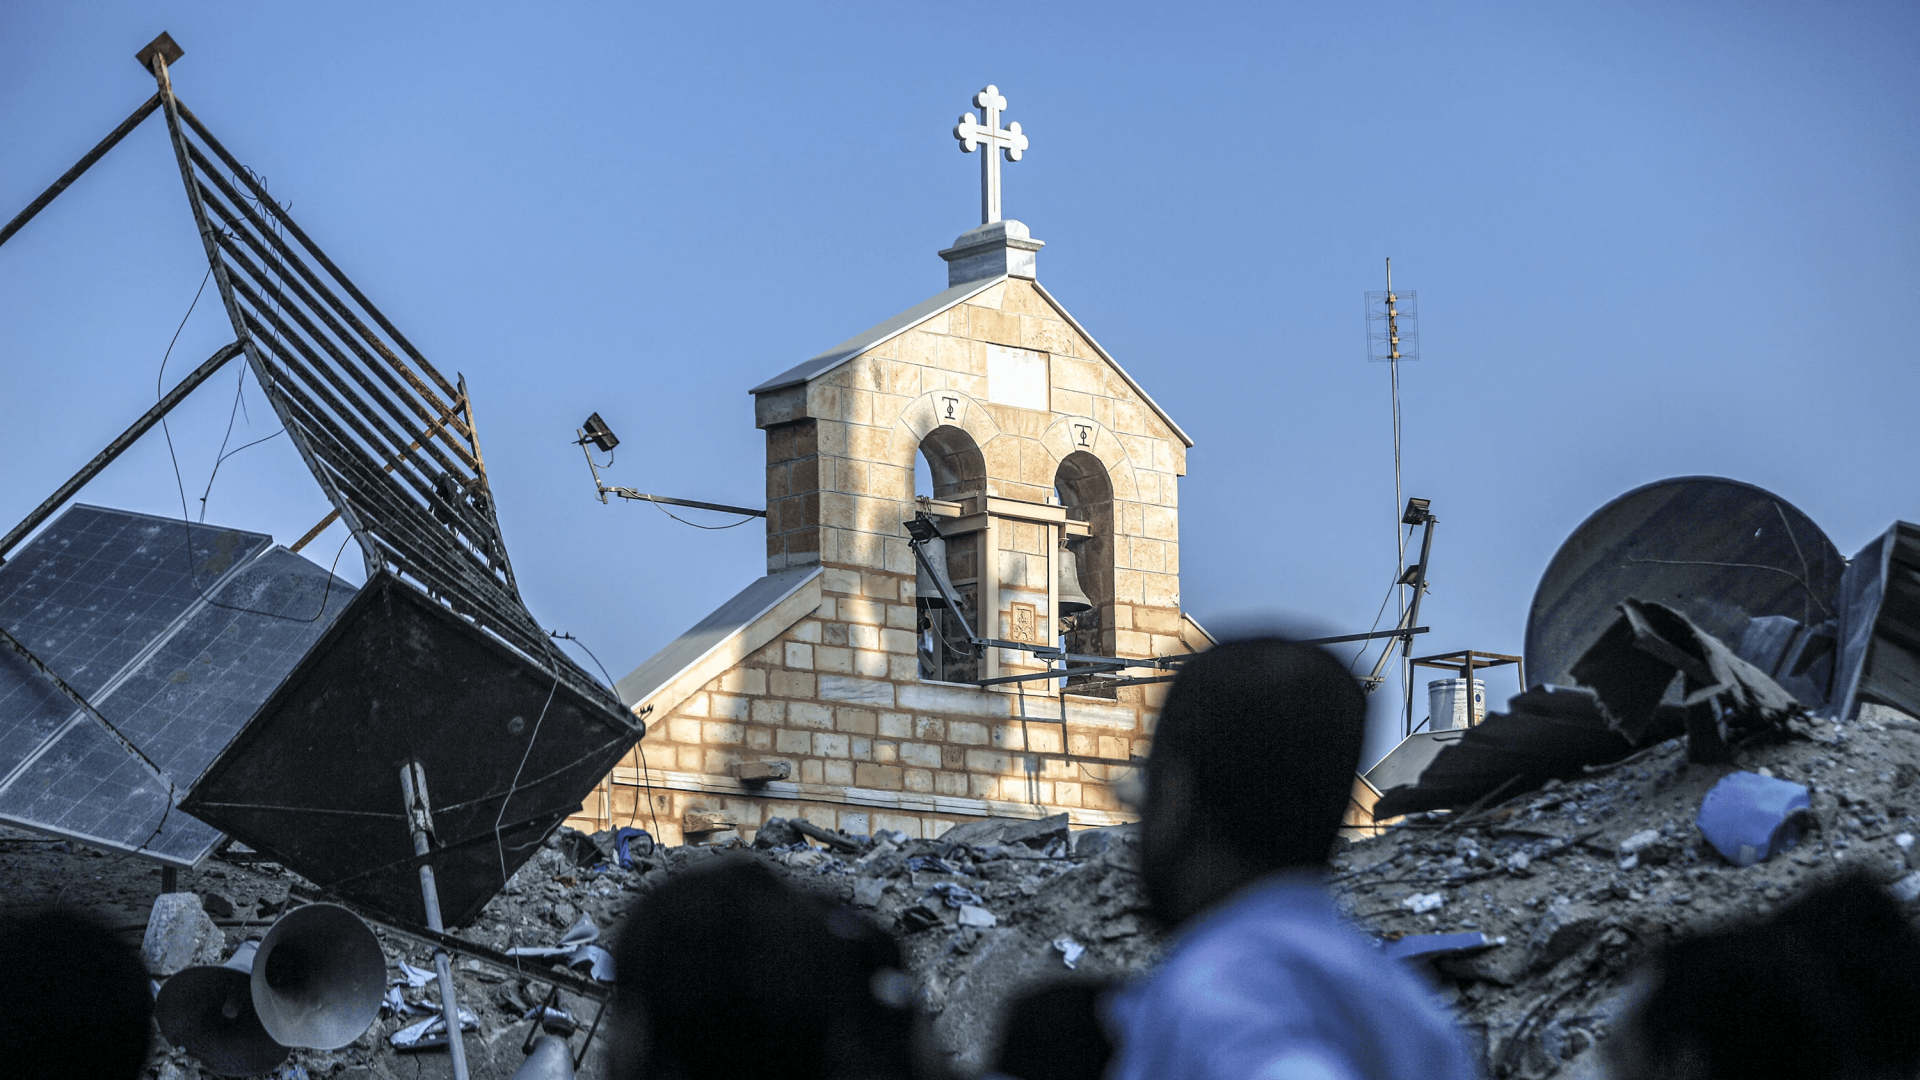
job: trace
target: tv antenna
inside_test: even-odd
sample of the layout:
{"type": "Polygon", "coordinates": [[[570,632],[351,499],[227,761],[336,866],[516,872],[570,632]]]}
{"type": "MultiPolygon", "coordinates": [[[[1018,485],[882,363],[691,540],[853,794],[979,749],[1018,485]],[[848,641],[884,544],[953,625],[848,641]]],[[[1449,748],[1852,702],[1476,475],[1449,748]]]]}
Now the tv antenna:
{"type": "MultiPolygon", "coordinates": [[[[1395,589],[1398,601],[1399,627],[1406,627],[1417,618],[1421,598],[1426,590],[1426,573],[1434,519],[1427,509],[1427,499],[1404,499],[1402,479],[1402,416],[1398,367],[1401,362],[1419,360],[1417,298],[1413,291],[1396,292],[1392,284],[1391,257],[1385,259],[1386,290],[1365,293],[1368,361],[1387,363],[1390,379],[1396,550],[1395,589]],[[1407,566],[1407,549],[1413,527],[1426,527],[1419,559],[1414,567],[1407,566]]],[[[1409,663],[1411,639],[1402,639],[1402,677],[1405,684],[1407,716],[1411,717],[1411,669],[1409,663]]],[[[1383,682],[1382,673],[1393,650],[1391,641],[1363,684],[1370,692],[1383,682]]]]}

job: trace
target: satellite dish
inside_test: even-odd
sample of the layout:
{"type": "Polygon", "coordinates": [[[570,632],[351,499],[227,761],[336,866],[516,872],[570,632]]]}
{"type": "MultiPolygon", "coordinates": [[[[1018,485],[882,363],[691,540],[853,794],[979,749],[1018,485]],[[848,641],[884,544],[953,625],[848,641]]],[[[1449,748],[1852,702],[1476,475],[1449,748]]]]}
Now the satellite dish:
{"type": "Polygon", "coordinates": [[[1652,483],[1615,498],[1583,522],[1560,547],[1539,584],[1529,613],[1524,654],[1530,684],[1573,685],[1569,669],[1615,619],[1615,605],[1628,597],[1656,601],[1682,611],[1703,629],[1734,646],[1751,618],[1782,615],[1815,626],[1834,616],[1844,559],[1821,529],[1789,502],[1757,486],[1718,477],[1682,477],[1652,483]]]}

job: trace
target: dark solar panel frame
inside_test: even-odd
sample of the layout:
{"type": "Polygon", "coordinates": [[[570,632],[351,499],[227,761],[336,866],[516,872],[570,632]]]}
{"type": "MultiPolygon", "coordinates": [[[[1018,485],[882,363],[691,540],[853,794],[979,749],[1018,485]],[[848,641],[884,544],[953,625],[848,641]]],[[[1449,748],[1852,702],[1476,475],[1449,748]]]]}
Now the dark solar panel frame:
{"type": "Polygon", "coordinates": [[[5,626],[159,768],[159,777],[12,651],[0,652],[0,821],[180,866],[192,866],[220,842],[220,832],[176,809],[192,784],[285,679],[356,591],[261,534],[76,504],[0,568],[0,626],[5,626]]]}

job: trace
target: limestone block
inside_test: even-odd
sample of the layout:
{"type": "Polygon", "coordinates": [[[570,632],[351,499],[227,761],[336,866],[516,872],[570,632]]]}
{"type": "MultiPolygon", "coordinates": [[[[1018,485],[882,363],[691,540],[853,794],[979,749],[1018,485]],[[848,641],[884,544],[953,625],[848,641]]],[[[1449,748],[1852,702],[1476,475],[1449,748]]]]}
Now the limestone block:
{"type": "Polygon", "coordinates": [[[918,662],[917,657],[901,655],[891,655],[889,659],[889,677],[896,681],[911,681],[918,678],[918,662]]]}
{"type": "Polygon", "coordinates": [[[912,737],[914,728],[912,715],[903,713],[883,712],[878,715],[878,725],[877,734],[884,737],[905,739],[912,737]]]}
{"type": "Polygon", "coordinates": [[[813,648],[813,667],[819,672],[847,674],[853,672],[853,653],[850,649],[822,645],[813,648]]]}
{"type": "Polygon", "coordinates": [[[848,757],[856,762],[873,760],[873,740],[867,736],[853,735],[849,737],[850,746],[848,757]]]}
{"type": "Polygon", "coordinates": [[[701,725],[703,741],[710,745],[739,745],[744,739],[744,727],[736,723],[717,721],[706,721],[701,725]]]}
{"type": "Polygon", "coordinates": [[[722,675],[720,679],[720,688],[731,693],[737,693],[756,696],[765,694],[767,687],[765,670],[758,668],[737,668],[722,675]]]}
{"type": "Polygon", "coordinates": [[[900,760],[906,764],[931,769],[942,768],[941,752],[939,747],[923,743],[904,743],[899,746],[900,760]]]}
{"type": "Polygon", "coordinates": [[[772,744],[772,734],[768,729],[760,727],[747,728],[745,744],[750,749],[763,751],[769,749],[772,744]]]}
{"type": "Polygon", "coordinates": [[[991,734],[991,745],[997,748],[1012,750],[1023,750],[1027,748],[1022,726],[1015,724],[1000,724],[993,727],[991,734]]]}
{"type": "Polygon", "coordinates": [[[948,736],[950,741],[957,744],[983,746],[989,744],[989,730],[987,725],[970,721],[951,721],[948,725],[948,736]]]}
{"type": "Polygon", "coordinates": [[[804,784],[819,784],[824,783],[824,773],[823,764],[819,759],[809,758],[800,763],[800,782],[804,784]]]}
{"type": "Polygon", "coordinates": [[[852,734],[871,736],[876,734],[877,716],[873,711],[840,707],[835,710],[835,725],[838,730],[852,734]]]}
{"type": "Polygon", "coordinates": [[[776,733],[774,747],[780,753],[803,755],[811,752],[811,734],[806,731],[783,729],[776,733]]]}
{"type": "Polygon", "coordinates": [[[678,746],[668,760],[661,764],[666,767],[679,769],[680,771],[698,773],[705,769],[705,750],[697,745],[678,746]]]}
{"type": "Polygon", "coordinates": [[[904,770],[903,781],[905,790],[911,792],[929,794],[934,791],[933,773],[925,769],[908,768],[904,770]]]}
{"type": "Polygon", "coordinates": [[[750,718],[753,722],[761,724],[779,724],[787,718],[787,703],[770,699],[755,699],[750,702],[750,718]]]}
{"type": "Polygon", "coordinates": [[[842,786],[851,786],[853,782],[853,766],[851,762],[844,760],[827,760],[822,762],[823,770],[823,783],[842,786]]]}
{"type": "Polygon", "coordinates": [[[859,763],[854,766],[854,782],[855,786],[885,790],[902,790],[904,786],[902,768],[895,766],[867,763],[859,763]]]}
{"type": "Polygon", "coordinates": [[[737,752],[710,748],[706,748],[703,753],[699,771],[711,775],[727,775],[733,765],[741,761],[741,755],[737,752]]]}
{"type": "Polygon", "coordinates": [[[784,670],[775,670],[769,673],[769,691],[776,696],[797,699],[813,699],[816,695],[815,677],[812,673],[784,670]]]}
{"type": "Polygon", "coordinates": [[[1060,753],[1063,749],[1062,734],[1056,725],[1029,725],[1025,738],[1027,750],[1038,753],[1060,753]]]}
{"type": "Polygon", "coordinates": [[[819,679],[819,696],[825,700],[892,706],[894,702],[894,685],[888,682],[841,675],[822,675],[819,679]]]}
{"type": "Polygon", "coordinates": [[[854,672],[864,677],[882,679],[889,677],[888,654],[878,651],[860,650],[851,654],[854,672]]]}
{"type": "Polygon", "coordinates": [[[899,744],[895,741],[884,739],[874,739],[871,746],[872,760],[881,764],[899,764],[899,744]]]}
{"type": "Polygon", "coordinates": [[[962,797],[967,796],[970,787],[969,778],[966,773],[950,771],[940,771],[932,774],[935,794],[962,797]]]}
{"type": "Polygon", "coordinates": [[[813,735],[812,751],[817,757],[846,758],[849,752],[849,736],[836,733],[818,732],[813,735]]]}
{"type": "Polygon", "coordinates": [[[815,730],[831,730],[833,726],[832,711],[830,707],[813,702],[790,702],[787,711],[787,719],[790,726],[815,730]]]}
{"type": "Polygon", "coordinates": [[[966,766],[969,771],[984,773],[1005,773],[1011,771],[1015,765],[1013,759],[1009,754],[986,750],[968,750],[966,756],[966,766]]]}
{"type": "Polygon", "coordinates": [[[149,972],[157,976],[169,976],[189,966],[220,964],[225,951],[225,937],[204,909],[200,897],[192,892],[161,893],[154,902],[142,945],[141,956],[149,972]]]}

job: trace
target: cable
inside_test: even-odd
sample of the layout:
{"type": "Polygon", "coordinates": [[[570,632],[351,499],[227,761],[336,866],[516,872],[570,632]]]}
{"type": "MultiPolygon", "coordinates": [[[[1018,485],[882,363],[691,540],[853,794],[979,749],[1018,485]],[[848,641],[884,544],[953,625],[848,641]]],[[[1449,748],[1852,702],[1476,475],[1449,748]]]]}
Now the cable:
{"type": "MultiPolygon", "coordinates": [[[[297,622],[317,622],[325,612],[338,563],[346,545],[344,540],[329,570],[328,577],[318,608],[313,616],[304,618],[224,603],[213,599],[199,583],[193,563],[193,523],[184,493],[184,480],[166,418],[163,414],[161,424],[176,478],[176,486],[182,510],[183,528],[186,532],[186,541],[183,550],[187,562],[188,578],[200,600],[211,606],[226,610],[297,622]]],[[[164,371],[177,340],[196,307],[212,272],[211,264],[169,343],[156,377],[156,398],[164,397],[163,385],[164,371]]],[[[220,458],[222,460],[283,433],[283,429],[270,435],[242,446],[220,458]]],[[[212,481],[211,475],[207,486],[210,493],[212,481]]],[[[215,472],[217,473],[219,461],[216,461],[215,472]]],[[[229,434],[232,422],[230,413],[229,434]]],[[[205,499],[203,495],[203,516],[205,499]]],[[[237,388],[236,399],[240,395],[237,388]]]]}
{"type": "Polygon", "coordinates": [[[512,796],[517,790],[518,783],[538,737],[538,733],[557,690],[560,679],[556,675],[553,685],[533,728],[526,750],[501,805],[494,827],[496,846],[504,886],[510,876],[507,871],[504,856],[504,849],[500,827],[512,796]]]}
{"type": "MultiPolygon", "coordinates": [[[[641,758],[642,772],[642,787],[646,794],[646,800],[654,829],[652,836],[655,843],[659,843],[661,836],[656,810],[653,804],[651,786],[648,777],[650,769],[646,760],[643,738],[636,746],[641,758]]],[[[608,671],[589,647],[569,632],[548,631],[552,639],[572,642],[582,648],[601,670],[609,685],[614,687],[615,698],[619,701],[619,693],[608,671]]],[[[637,818],[637,806],[629,818],[629,827],[637,818]]],[[[649,705],[645,713],[653,711],[649,705]]],[[[612,822],[610,813],[609,822],[610,827],[612,822]]]]}
{"type": "Polygon", "coordinates": [[[716,531],[734,528],[756,519],[757,515],[744,516],[742,520],[728,525],[716,526],[702,525],[685,520],[666,510],[664,506],[652,500],[643,500],[650,503],[670,518],[681,523],[695,528],[712,531],[716,531]]]}

